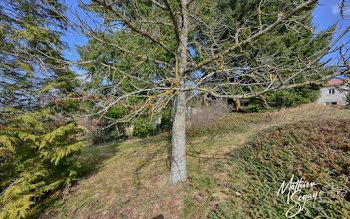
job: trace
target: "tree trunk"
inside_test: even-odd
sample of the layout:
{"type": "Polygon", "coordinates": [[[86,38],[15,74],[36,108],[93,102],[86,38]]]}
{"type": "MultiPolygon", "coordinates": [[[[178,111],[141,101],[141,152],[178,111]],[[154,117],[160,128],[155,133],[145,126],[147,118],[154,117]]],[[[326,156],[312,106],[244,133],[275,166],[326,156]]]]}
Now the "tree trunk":
{"type": "Polygon", "coordinates": [[[173,183],[184,181],[187,179],[186,160],[186,155],[185,140],[186,130],[185,126],[186,118],[186,98],[184,89],[185,85],[184,78],[184,73],[187,67],[187,58],[188,36],[188,0],[180,0],[181,8],[181,14],[182,20],[181,24],[178,28],[179,35],[178,40],[177,57],[178,61],[177,78],[179,82],[179,86],[180,90],[177,95],[175,100],[174,107],[174,117],[172,131],[172,147],[171,166],[170,181],[173,183]]]}
{"type": "Polygon", "coordinates": [[[186,148],[185,146],[186,142],[185,138],[186,132],[185,128],[186,112],[186,107],[185,92],[181,92],[181,93],[177,95],[175,102],[174,110],[175,110],[174,114],[174,118],[172,130],[172,150],[171,167],[170,182],[175,183],[185,181],[187,177],[186,162],[186,148]]]}

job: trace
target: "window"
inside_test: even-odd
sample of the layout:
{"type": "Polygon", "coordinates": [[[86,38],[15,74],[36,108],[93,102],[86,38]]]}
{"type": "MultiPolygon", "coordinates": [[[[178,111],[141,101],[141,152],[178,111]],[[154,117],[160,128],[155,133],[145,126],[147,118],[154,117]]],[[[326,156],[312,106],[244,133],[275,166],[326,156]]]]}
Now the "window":
{"type": "Polygon", "coordinates": [[[334,105],[332,106],[339,104],[336,102],[327,102],[325,104],[328,106],[334,105]]]}
{"type": "Polygon", "coordinates": [[[329,89],[328,92],[330,94],[335,94],[335,89],[333,88],[331,89],[329,89]]]}

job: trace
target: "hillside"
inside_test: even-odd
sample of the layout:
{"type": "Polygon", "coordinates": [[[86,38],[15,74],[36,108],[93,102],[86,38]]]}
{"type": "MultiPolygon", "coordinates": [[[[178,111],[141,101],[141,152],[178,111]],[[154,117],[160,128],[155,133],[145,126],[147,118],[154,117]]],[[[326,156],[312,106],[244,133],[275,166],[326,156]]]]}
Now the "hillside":
{"type": "MultiPolygon", "coordinates": [[[[229,218],[250,217],[254,218],[281,217],[289,207],[285,202],[285,196],[275,197],[282,181],[288,181],[292,174],[299,178],[303,177],[321,184],[330,183],[349,188],[350,160],[350,111],[331,108],[312,104],[290,109],[283,109],[277,112],[242,114],[233,113],[211,124],[189,130],[187,142],[189,180],[182,184],[172,185],[168,183],[170,139],[168,132],[145,139],[133,139],[121,142],[91,146],[85,149],[78,159],[82,160],[89,174],[76,185],[63,191],[62,197],[58,195],[55,204],[40,217],[45,218],[156,218],[229,218]]],[[[317,204],[313,207],[308,206],[298,215],[303,217],[323,214],[327,215],[349,217],[350,202],[345,200],[333,205],[317,204]]]]}

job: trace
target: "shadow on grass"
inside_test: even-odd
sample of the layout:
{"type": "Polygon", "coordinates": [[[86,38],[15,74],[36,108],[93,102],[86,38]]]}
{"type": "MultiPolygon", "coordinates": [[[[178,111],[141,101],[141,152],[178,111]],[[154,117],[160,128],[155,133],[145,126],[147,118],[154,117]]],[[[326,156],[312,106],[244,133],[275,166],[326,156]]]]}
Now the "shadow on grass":
{"type": "Polygon", "coordinates": [[[151,177],[156,177],[162,175],[166,172],[170,170],[171,145],[171,137],[168,133],[164,133],[157,136],[152,136],[154,137],[144,139],[140,139],[137,143],[144,149],[146,154],[145,158],[135,170],[135,174],[134,183],[137,185],[142,185],[142,181],[146,178],[143,175],[143,171],[148,168],[153,167],[153,174],[151,174],[151,177]],[[155,171],[157,168],[158,172],[155,171]],[[162,143],[164,144],[159,144],[162,143]]]}
{"type": "MultiPolygon", "coordinates": [[[[80,172],[81,178],[85,178],[90,176],[99,171],[100,168],[103,163],[114,156],[120,151],[119,147],[125,139],[121,138],[116,139],[116,140],[99,144],[91,145],[87,146],[82,149],[81,153],[73,157],[73,161],[79,162],[82,166],[80,172]]],[[[33,210],[33,214],[27,218],[52,218],[58,213],[55,211],[46,211],[49,209],[63,199],[65,195],[64,192],[71,192],[74,188],[75,185],[70,185],[67,187],[61,189],[47,197],[42,200],[40,204],[36,206],[33,210]],[[46,212],[45,215],[42,214],[46,212]]]]}
{"type": "Polygon", "coordinates": [[[87,146],[83,149],[81,153],[73,158],[74,160],[79,162],[81,163],[83,167],[82,173],[82,177],[87,177],[97,172],[105,161],[111,158],[117,154],[120,150],[119,148],[122,142],[126,140],[122,138],[118,138],[118,139],[104,143],[87,146]]]}
{"type": "MultiPolygon", "coordinates": [[[[137,159],[142,159],[142,160],[137,167],[134,174],[134,181],[135,185],[141,186],[145,179],[155,178],[161,175],[167,174],[170,172],[171,162],[171,153],[172,148],[171,143],[171,135],[168,133],[164,133],[157,136],[154,136],[150,138],[141,139],[134,143],[140,146],[143,151],[142,156],[137,159]]],[[[197,166],[197,170],[200,171],[201,165],[206,163],[209,160],[229,160],[230,158],[229,153],[212,153],[208,154],[204,147],[198,147],[198,143],[194,143],[193,141],[197,136],[193,137],[187,136],[187,156],[193,158],[192,160],[187,162],[189,170],[191,171],[191,166],[197,166]]],[[[210,132],[204,137],[202,137],[206,144],[215,144],[215,142],[220,135],[220,133],[214,132],[210,132]]]]}

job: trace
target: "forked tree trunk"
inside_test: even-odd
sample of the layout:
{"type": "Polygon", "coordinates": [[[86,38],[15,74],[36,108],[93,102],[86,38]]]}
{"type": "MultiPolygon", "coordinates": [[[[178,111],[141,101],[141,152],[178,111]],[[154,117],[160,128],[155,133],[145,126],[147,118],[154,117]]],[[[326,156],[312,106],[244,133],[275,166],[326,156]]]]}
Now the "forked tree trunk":
{"type": "MultiPolygon", "coordinates": [[[[186,134],[185,124],[186,120],[186,100],[185,91],[179,90],[175,100],[174,109],[174,116],[172,132],[172,147],[171,166],[170,181],[173,183],[184,181],[187,179],[186,160],[185,136],[186,134]]],[[[180,0],[181,8],[181,14],[182,20],[181,24],[178,28],[179,35],[178,40],[177,56],[178,62],[177,76],[179,80],[179,85],[180,89],[184,89],[184,74],[187,67],[187,58],[188,36],[188,0],[180,0]]]]}
{"type": "Polygon", "coordinates": [[[185,92],[180,92],[177,96],[175,102],[174,110],[175,110],[174,114],[174,118],[172,130],[172,152],[171,167],[170,182],[175,183],[185,181],[187,177],[186,162],[186,149],[185,145],[186,143],[185,139],[186,131],[185,127],[186,113],[186,107],[185,92]]]}

